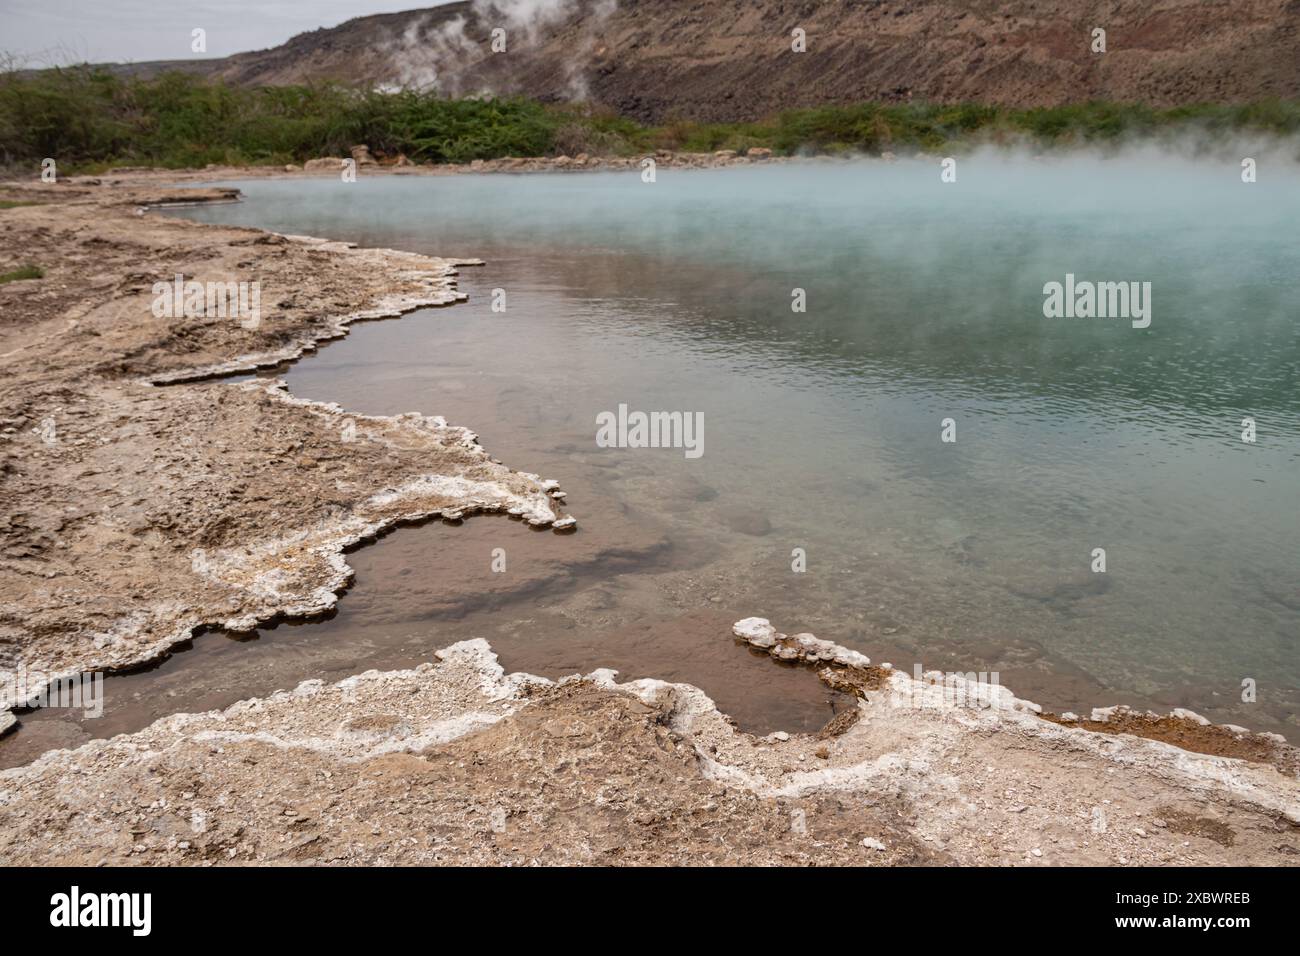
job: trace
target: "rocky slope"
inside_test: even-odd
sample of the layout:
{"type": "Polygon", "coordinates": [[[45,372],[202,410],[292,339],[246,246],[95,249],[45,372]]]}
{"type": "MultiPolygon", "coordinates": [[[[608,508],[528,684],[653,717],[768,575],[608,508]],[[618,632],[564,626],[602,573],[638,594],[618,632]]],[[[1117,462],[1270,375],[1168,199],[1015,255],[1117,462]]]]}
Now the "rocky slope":
{"type": "Polygon", "coordinates": [[[807,0],[549,0],[524,4],[510,0],[475,0],[428,9],[366,17],[297,36],[281,46],[204,63],[202,69],[236,84],[282,84],[329,78],[351,83],[435,85],[450,94],[519,93],[551,100],[588,99],[638,119],[658,121],[680,117],[708,120],[753,119],[787,108],[867,100],[975,101],[1021,107],[1076,103],[1096,99],[1138,102],[1159,106],[1300,96],[1300,1],[1252,0],[1233,4],[1198,0],[1119,0],[1078,3],[1067,0],[807,0]],[[791,32],[798,27],[807,33],[806,53],[791,51],[791,32]],[[1106,30],[1106,53],[1091,52],[1092,29],[1106,30]],[[506,51],[491,52],[491,30],[505,29],[506,51]]]}

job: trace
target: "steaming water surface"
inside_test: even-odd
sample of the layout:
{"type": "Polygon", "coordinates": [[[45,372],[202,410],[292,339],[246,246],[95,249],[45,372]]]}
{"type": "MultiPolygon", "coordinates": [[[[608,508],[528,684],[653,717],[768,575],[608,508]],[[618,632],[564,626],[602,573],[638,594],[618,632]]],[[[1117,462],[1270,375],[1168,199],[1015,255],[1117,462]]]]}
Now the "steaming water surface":
{"type": "Polygon", "coordinates": [[[625,675],[691,679],[756,728],[813,728],[831,713],[823,690],[728,645],[730,621],[761,614],[788,632],[807,630],[904,667],[1000,671],[1004,684],[1057,710],[1113,703],[1190,707],[1218,719],[1295,735],[1300,691],[1300,472],[1300,330],[1296,281],[1300,175],[1266,167],[1255,184],[1242,184],[1235,164],[1189,164],[1163,157],[1035,162],[980,155],[960,162],[957,184],[941,184],[937,163],[821,163],[658,174],[501,175],[244,182],[245,204],[192,210],[188,217],[488,261],[460,276],[470,303],[354,327],[350,336],[280,373],[294,393],[374,415],[416,410],[475,428],[488,449],[510,465],[559,479],[581,524],[577,536],[538,535],[496,517],[404,530],[350,556],[359,578],[331,621],[264,632],[256,648],[210,637],[148,678],[155,690],[175,665],[177,694],[201,682],[205,707],[230,700],[301,679],[418,662],[454,639],[488,637],[508,668],[555,674],[614,665],[625,675]],[[703,456],[690,461],[680,450],[597,448],[596,415],[619,407],[703,413],[703,456]],[[1077,279],[1151,282],[1152,324],[1143,330],[1122,319],[1045,319],[1044,282],[1077,279]],[[491,548],[506,548],[508,573],[490,573],[491,548]],[[1258,703],[1241,702],[1242,680],[1257,681],[1258,703]],[[1246,416],[1257,420],[1258,442],[1240,440],[1246,416]],[[1093,549],[1106,549],[1107,573],[1091,571],[1093,549]],[[807,573],[790,570],[794,548],[806,551],[807,573]],[[791,311],[793,289],[806,290],[807,312],[791,311]],[[491,311],[492,289],[505,289],[507,311],[491,311]],[[940,441],[944,418],[955,420],[956,443],[940,441]]]}

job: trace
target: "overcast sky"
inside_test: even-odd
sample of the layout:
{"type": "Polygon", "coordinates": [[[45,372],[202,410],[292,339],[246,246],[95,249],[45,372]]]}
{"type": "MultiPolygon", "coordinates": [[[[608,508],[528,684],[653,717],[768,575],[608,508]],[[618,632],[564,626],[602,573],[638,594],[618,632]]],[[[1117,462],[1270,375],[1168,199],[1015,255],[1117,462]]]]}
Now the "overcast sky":
{"type": "Polygon", "coordinates": [[[191,52],[191,31],[198,27],[206,30],[207,56],[221,56],[278,45],[294,34],[324,26],[333,26],[353,17],[434,6],[443,0],[211,0],[0,0],[0,52],[14,54],[31,67],[73,61],[139,61],[186,58],[197,55],[191,52]]]}

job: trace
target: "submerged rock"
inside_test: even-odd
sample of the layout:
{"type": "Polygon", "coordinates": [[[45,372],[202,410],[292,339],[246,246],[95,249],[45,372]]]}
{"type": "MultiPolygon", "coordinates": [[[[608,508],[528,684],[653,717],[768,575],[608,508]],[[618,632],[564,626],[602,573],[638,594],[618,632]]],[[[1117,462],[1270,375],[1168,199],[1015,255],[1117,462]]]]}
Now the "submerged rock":
{"type": "Polygon", "coordinates": [[[752,536],[764,536],[770,533],[772,529],[772,525],[766,516],[756,513],[748,509],[734,508],[725,510],[721,514],[722,520],[729,529],[735,532],[752,536]]]}

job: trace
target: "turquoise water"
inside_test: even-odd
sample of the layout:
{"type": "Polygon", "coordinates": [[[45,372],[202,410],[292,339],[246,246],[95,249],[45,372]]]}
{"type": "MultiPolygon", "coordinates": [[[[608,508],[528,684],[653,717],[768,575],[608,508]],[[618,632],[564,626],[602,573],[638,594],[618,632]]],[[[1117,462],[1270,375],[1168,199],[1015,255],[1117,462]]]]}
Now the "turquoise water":
{"type": "Polygon", "coordinates": [[[817,163],[707,171],[661,171],[652,185],[632,173],[247,181],[245,204],[186,211],[187,217],[488,261],[461,276],[470,303],[365,326],[284,372],[293,392],[373,414],[417,410],[476,428],[488,449],[511,465],[561,480],[584,535],[663,539],[653,563],[582,566],[560,585],[514,600],[463,606],[447,622],[406,594],[409,613],[377,612],[366,574],[314,640],[376,642],[380,631],[434,620],[430,648],[475,633],[493,639],[508,666],[588,668],[637,656],[621,637],[635,621],[684,619],[704,607],[720,619],[762,614],[787,631],[809,630],[903,667],[1001,670],[1005,684],[1056,709],[1113,703],[1190,707],[1220,719],[1292,734],[1300,717],[1300,245],[1300,172],[1263,166],[1258,183],[1242,184],[1236,164],[1193,164],[1162,156],[1034,161],[988,155],[961,160],[957,184],[941,184],[937,163],[817,163]],[[1151,282],[1151,326],[1136,330],[1127,319],[1045,319],[1042,287],[1070,273],[1082,280],[1151,282]],[[595,416],[619,407],[702,413],[705,453],[690,460],[678,449],[598,448],[595,416]],[[1258,702],[1240,701],[1242,680],[1257,682],[1258,702]],[[1244,417],[1256,420],[1257,442],[1240,440],[1244,417]],[[506,290],[506,312],[491,311],[492,289],[506,290]],[[792,289],[805,290],[807,312],[792,312],[792,289]],[[807,572],[791,571],[793,548],[806,552],[807,572]],[[941,442],[941,420],[955,421],[956,442],[941,442]],[[1095,548],[1106,549],[1106,573],[1092,571],[1095,548]]]}

